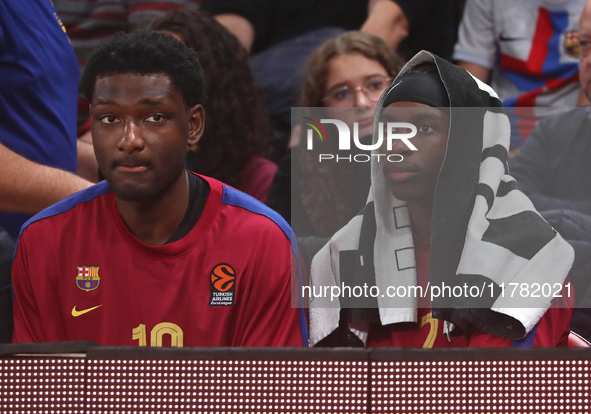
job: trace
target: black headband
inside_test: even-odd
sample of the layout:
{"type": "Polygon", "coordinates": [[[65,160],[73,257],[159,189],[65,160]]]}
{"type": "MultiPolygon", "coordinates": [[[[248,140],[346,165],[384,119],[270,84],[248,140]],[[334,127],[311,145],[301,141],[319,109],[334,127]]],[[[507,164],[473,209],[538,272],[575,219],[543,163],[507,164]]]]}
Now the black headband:
{"type": "Polygon", "coordinates": [[[392,103],[402,101],[406,101],[422,103],[433,107],[444,108],[448,108],[450,104],[447,92],[436,70],[426,72],[410,72],[401,76],[395,81],[395,85],[388,93],[383,104],[384,107],[392,103]]]}

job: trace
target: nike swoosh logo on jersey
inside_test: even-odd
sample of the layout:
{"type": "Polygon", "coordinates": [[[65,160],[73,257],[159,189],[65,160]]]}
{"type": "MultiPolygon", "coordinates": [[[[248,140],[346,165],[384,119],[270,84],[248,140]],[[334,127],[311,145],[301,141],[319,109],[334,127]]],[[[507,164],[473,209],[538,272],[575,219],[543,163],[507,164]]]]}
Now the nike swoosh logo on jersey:
{"type": "Polygon", "coordinates": [[[72,310],[72,316],[77,317],[87,313],[100,307],[102,304],[100,305],[79,311],[77,310],[75,305],[73,309],[72,310]]]}

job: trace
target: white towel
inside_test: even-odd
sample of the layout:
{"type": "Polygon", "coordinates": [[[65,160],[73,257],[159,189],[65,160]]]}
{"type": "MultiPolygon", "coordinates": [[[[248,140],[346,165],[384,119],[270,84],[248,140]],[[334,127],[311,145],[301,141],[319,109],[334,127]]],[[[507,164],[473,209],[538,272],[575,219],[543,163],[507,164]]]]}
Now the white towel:
{"type": "MultiPolygon", "coordinates": [[[[563,283],[574,260],[573,249],[542,218],[525,195],[517,189],[515,180],[508,175],[507,158],[510,135],[509,121],[495,92],[488,86],[474,78],[466,71],[427,52],[420,52],[401,71],[399,77],[424,61],[434,62],[448,94],[450,105],[450,128],[446,154],[439,176],[434,200],[428,282],[432,285],[465,286],[492,289],[493,295],[488,291],[483,297],[436,298],[431,302],[432,316],[445,321],[448,332],[456,325],[464,329],[475,328],[486,333],[511,339],[521,339],[531,330],[551,305],[552,297],[501,296],[500,286],[518,283],[527,285],[548,283],[552,286],[563,283]]],[[[372,185],[366,207],[332,238],[313,259],[310,278],[312,286],[340,286],[345,283],[376,285],[382,293],[390,286],[417,286],[417,280],[412,231],[409,214],[405,203],[393,197],[379,163],[372,157],[372,185]]],[[[357,302],[330,301],[331,297],[315,297],[310,302],[310,341],[313,346],[341,326],[350,330],[365,344],[370,321],[384,325],[405,322],[417,322],[417,300],[411,296],[390,298],[386,296],[367,300],[360,307],[357,302]],[[378,312],[365,309],[375,307],[378,312]]],[[[389,86],[379,101],[374,121],[376,132],[385,97],[394,86],[389,86]]]]}

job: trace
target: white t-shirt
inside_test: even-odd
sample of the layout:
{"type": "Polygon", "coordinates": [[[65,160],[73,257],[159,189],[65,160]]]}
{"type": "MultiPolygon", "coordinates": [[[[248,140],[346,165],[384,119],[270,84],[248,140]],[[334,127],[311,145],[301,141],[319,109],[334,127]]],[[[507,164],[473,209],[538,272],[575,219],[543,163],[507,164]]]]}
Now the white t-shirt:
{"type": "Polygon", "coordinates": [[[467,0],[456,46],[454,52],[454,59],[477,64],[492,70],[491,86],[495,89],[505,106],[544,107],[575,107],[579,95],[578,72],[578,40],[577,36],[578,22],[585,0],[467,0]]]}

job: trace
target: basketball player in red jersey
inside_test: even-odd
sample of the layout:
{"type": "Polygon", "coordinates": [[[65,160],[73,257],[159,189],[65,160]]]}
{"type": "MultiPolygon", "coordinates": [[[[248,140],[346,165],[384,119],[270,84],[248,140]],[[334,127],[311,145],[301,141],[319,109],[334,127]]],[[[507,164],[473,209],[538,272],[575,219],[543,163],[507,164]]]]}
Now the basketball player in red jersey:
{"type": "MultiPolygon", "coordinates": [[[[372,157],[370,194],[365,209],[334,235],[313,259],[310,276],[312,286],[329,286],[340,283],[347,286],[370,286],[380,294],[352,300],[343,295],[339,300],[340,309],[318,295],[310,301],[310,343],[316,346],[419,347],[430,348],[493,347],[550,347],[566,345],[574,298],[567,276],[574,257],[573,249],[539,214],[508,172],[507,160],[510,140],[510,122],[495,92],[463,69],[423,50],[410,60],[378,101],[375,124],[404,123],[416,128],[410,145],[399,139],[374,151],[384,157],[372,157]],[[544,285],[554,287],[555,293],[544,295],[533,291],[544,285]],[[519,293],[507,288],[519,286],[519,293]],[[487,287],[476,294],[479,285],[487,287]]],[[[381,128],[374,128],[374,144],[379,140],[381,128]]]]}
{"type": "Polygon", "coordinates": [[[33,217],[21,230],[13,270],[15,297],[15,342],[41,342],[89,340],[106,345],[173,346],[306,346],[308,341],[303,310],[291,306],[292,271],[297,281],[299,265],[290,246],[291,230],[281,217],[252,198],[213,179],[188,173],[184,167],[186,152],[202,135],[205,119],[202,103],[204,99],[203,77],[196,53],[171,36],[153,32],[115,35],[95,51],[87,66],[81,85],[91,104],[92,136],[98,163],[106,181],[74,195],[33,217]]]}

